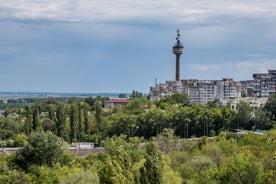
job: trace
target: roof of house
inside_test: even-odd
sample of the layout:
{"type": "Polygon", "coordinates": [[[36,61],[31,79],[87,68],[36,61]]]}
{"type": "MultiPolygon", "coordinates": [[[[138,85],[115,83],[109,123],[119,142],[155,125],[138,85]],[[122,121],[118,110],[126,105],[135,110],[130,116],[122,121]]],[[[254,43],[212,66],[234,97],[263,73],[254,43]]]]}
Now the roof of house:
{"type": "Polygon", "coordinates": [[[107,100],[106,103],[126,103],[129,101],[126,99],[109,99],[111,100],[107,100]]]}

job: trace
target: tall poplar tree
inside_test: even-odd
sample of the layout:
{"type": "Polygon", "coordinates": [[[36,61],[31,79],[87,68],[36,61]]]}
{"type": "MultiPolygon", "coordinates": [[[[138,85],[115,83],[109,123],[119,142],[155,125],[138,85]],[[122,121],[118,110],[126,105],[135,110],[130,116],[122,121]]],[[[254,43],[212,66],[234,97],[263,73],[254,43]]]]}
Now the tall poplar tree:
{"type": "Polygon", "coordinates": [[[78,106],[76,104],[72,104],[71,106],[70,119],[70,142],[73,142],[77,140],[76,137],[76,130],[78,123],[78,106]]]}
{"type": "Polygon", "coordinates": [[[59,137],[63,137],[63,139],[65,135],[64,135],[65,133],[64,132],[66,121],[65,105],[63,104],[59,104],[57,108],[56,117],[56,126],[57,134],[59,137]]]}
{"type": "Polygon", "coordinates": [[[102,116],[102,111],[101,102],[97,101],[95,105],[95,118],[97,130],[98,137],[99,141],[99,144],[101,144],[101,137],[100,133],[101,135],[102,123],[102,119],[101,114],[102,116]]]}
{"type": "Polygon", "coordinates": [[[32,131],[32,111],[30,107],[31,106],[27,106],[25,109],[26,113],[26,117],[25,121],[24,126],[23,128],[26,135],[30,135],[32,131]]]}
{"type": "Polygon", "coordinates": [[[140,183],[147,184],[162,184],[163,182],[163,176],[162,178],[163,172],[163,165],[162,158],[157,146],[154,142],[149,142],[146,146],[146,157],[145,155],[146,161],[143,166],[140,170],[140,183]]]}
{"type": "Polygon", "coordinates": [[[77,104],[78,110],[78,122],[77,133],[77,137],[78,141],[81,141],[81,139],[83,131],[83,123],[84,119],[83,110],[83,105],[80,103],[77,104]]]}
{"type": "Polygon", "coordinates": [[[89,126],[89,120],[88,122],[89,117],[88,112],[89,108],[89,104],[85,103],[83,105],[84,122],[84,131],[87,136],[88,132],[89,126]]]}
{"type": "Polygon", "coordinates": [[[111,156],[109,154],[104,164],[104,166],[100,169],[99,173],[100,183],[103,184],[109,183],[112,184],[122,184],[120,183],[127,184],[133,184],[134,182],[134,175],[133,175],[131,166],[132,166],[130,157],[125,151],[120,148],[114,152],[111,156]]]}
{"type": "Polygon", "coordinates": [[[36,130],[38,128],[40,119],[40,115],[38,107],[34,107],[33,116],[33,123],[32,124],[33,130],[36,130]]]}

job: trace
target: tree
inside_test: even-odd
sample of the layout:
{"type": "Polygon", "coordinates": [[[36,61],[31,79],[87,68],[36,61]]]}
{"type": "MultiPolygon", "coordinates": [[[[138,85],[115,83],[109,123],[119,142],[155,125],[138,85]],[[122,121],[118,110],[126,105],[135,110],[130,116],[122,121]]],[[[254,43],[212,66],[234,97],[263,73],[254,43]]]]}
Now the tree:
{"type": "Polygon", "coordinates": [[[88,134],[89,124],[89,116],[88,112],[89,108],[89,104],[85,103],[83,105],[84,121],[84,131],[86,135],[88,134]]]}
{"type": "Polygon", "coordinates": [[[237,129],[241,128],[248,129],[252,129],[253,127],[252,123],[251,125],[252,115],[252,109],[249,105],[248,103],[241,101],[237,106],[237,112],[234,117],[234,122],[236,125],[235,129],[236,127],[237,129]]]}
{"type": "Polygon", "coordinates": [[[244,152],[242,153],[237,155],[233,158],[224,164],[221,169],[217,171],[218,173],[214,175],[218,183],[232,183],[243,184],[245,183],[256,184],[260,183],[261,177],[263,173],[263,167],[262,163],[259,162],[257,158],[250,153],[248,152],[244,152]]]}
{"type": "Polygon", "coordinates": [[[46,165],[50,167],[55,163],[59,161],[67,148],[66,144],[63,140],[63,139],[58,137],[50,132],[39,131],[35,131],[29,136],[27,140],[28,142],[24,147],[16,152],[15,159],[15,163],[19,165],[22,168],[26,170],[32,165],[34,164],[39,166],[42,165],[46,165]]]}
{"type": "Polygon", "coordinates": [[[127,114],[135,114],[135,115],[143,113],[145,110],[146,109],[151,107],[152,103],[151,101],[144,97],[140,97],[142,98],[136,98],[132,99],[126,104],[122,107],[122,111],[127,114]]]}
{"type": "Polygon", "coordinates": [[[40,115],[38,107],[34,107],[33,116],[33,123],[32,124],[33,128],[32,126],[33,130],[35,130],[39,127],[40,117],[39,118],[40,115]]]}
{"type": "Polygon", "coordinates": [[[101,102],[99,101],[97,101],[95,105],[95,116],[97,131],[99,142],[100,145],[101,143],[101,137],[100,133],[101,135],[102,125],[102,116],[101,118],[102,113],[103,109],[102,111],[101,102]]]}
{"type": "Polygon", "coordinates": [[[180,104],[182,106],[188,105],[189,102],[189,98],[187,94],[181,93],[175,93],[165,98],[160,100],[159,103],[159,107],[160,105],[160,104],[165,103],[167,103],[171,105],[176,104],[180,104]]]}
{"type": "Polygon", "coordinates": [[[210,101],[207,102],[207,106],[211,108],[220,107],[222,106],[222,104],[219,99],[214,99],[216,100],[210,101]]]}
{"type": "Polygon", "coordinates": [[[63,134],[65,134],[64,130],[65,128],[66,120],[65,105],[63,104],[59,104],[57,108],[56,117],[57,117],[56,120],[56,126],[57,134],[59,137],[63,137],[63,139],[65,135],[63,134]]]}
{"type": "Polygon", "coordinates": [[[152,108],[154,109],[149,109],[148,111],[141,115],[141,121],[139,124],[139,128],[137,131],[139,136],[143,136],[146,138],[157,135],[157,134],[161,133],[162,129],[167,127],[166,122],[167,118],[165,115],[164,111],[161,111],[163,110],[156,108],[152,108]]]}
{"type": "Polygon", "coordinates": [[[77,128],[78,122],[78,117],[79,119],[78,112],[78,106],[76,104],[72,104],[71,106],[70,115],[70,142],[73,142],[77,140],[76,137],[77,128]]]}
{"type": "Polygon", "coordinates": [[[30,106],[28,106],[25,108],[26,114],[26,116],[23,128],[26,135],[30,135],[32,131],[32,112],[30,106]]]}
{"type": "Polygon", "coordinates": [[[117,149],[115,154],[111,156],[109,154],[104,164],[104,165],[99,172],[100,183],[103,184],[108,184],[106,183],[115,184],[122,184],[120,183],[127,184],[133,184],[134,182],[134,178],[131,167],[131,161],[130,157],[123,149],[119,148],[120,149],[117,149]]]}
{"type": "Polygon", "coordinates": [[[270,114],[262,108],[260,108],[255,112],[255,116],[254,121],[255,127],[256,129],[267,130],[271,129],[273,126],[273,122],[270,117],[270,114]]]}
{"type": "Polygon", "coordinates": [[[47,108],[47,109],[49,116],[49,120],[50,118],[53,122],[55,119],[55,109],[56,105],[50,104],[49,104],[47,108]]]}
{"type": "Polygon", "coordinates": [[[41,121],[42,127],[44,131],[52,131],[54,128],[54,122],[49,118],[43,118],[41,121]]]}
{"type": "Polygon", "coordinates": [[[112,135],[116,135],[118,136],[122,134],[127,135],[129,136],[127,137],[133,137],[136,133],[137,116],[135,115],[129,115],[121,113],[117,113],[112,116],[112,124],[110,129],[109,132],[112,135]]]}
{"type": "Polygon", "coordinates": [[[94,110],[94,106],[96,102],[95,98],[91,97],[87,97],[89,98],[85,98],[85,103],[89,104],[92,110],[93,108],[94,110]]]}
{"type": "Polygon", "coordinates": [[[117,96],[120,98],[127,98],[126,94],[122,93],[117,96]]]}
{"type": "Polygon", "coordinates": [[[270,115],[272,120],[275,121],[276,121],[276,93],[272,94],[268,99],[268,100],[265,105],[264,108],[270,115]]]}
{"type": "Polygon", "coordinates": [[[228,107],[223,107],[222,110],[222,130],[224,130],[224,131],[229,129],[231,125],[231,121],[234,116],[235,111],[232,110],[228,107]]]}
{"type": "Polygon", "coordinates": [[[143,96],[143,94],[144,93],[133,90],[132,93],[133,94],[129,97],[134,98],[139,98],[143,96]]]}
{"type": "Polygon", "coordinates": [[[163,182],[163,177],[162,179],[163,171],[163,165],[162,158],[157,146],[154,142],[149,142],[146,146],[146,154],[145,156],[146,160],[143,167],[141,168],[140,169],[140,183],[147,184],[162,184],[163,182]]]}
{"type": "Polygon", "coordinates": [[[82,136],[83,134],[83,130],[84,114],[83,105],[80,103],[77,104],[78,108],[78,120],[77,135],[77,140],[80,141],[82,140],[80,139],[84,136],[82,136]]]}

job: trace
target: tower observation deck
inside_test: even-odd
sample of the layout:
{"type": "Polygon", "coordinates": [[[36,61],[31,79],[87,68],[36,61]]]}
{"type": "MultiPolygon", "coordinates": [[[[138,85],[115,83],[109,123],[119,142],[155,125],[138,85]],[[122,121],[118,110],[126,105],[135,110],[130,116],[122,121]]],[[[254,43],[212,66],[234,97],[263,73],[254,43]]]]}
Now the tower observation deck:
{"type": "Polygon", "coordinates": [[[173,52],[176,56],[176,76],[175,80],[178,81],[180,81],[180,55],[183,53],[184,49],[184,48],[180,41],[180,34],[178,29],[177,31],[176,43],[173,47],[173,52]]]}

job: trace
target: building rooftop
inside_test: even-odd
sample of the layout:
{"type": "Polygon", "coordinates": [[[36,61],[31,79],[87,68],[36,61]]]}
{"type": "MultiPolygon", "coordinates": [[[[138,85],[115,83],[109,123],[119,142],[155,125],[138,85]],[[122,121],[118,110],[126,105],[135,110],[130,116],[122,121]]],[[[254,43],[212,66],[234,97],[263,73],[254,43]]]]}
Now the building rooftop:
{"type": "Polygon", "coordinates": [[[111,100],[107,100],[106,103],[127,103],[128,101],[128,99],[109,99],[111,100]]]}

